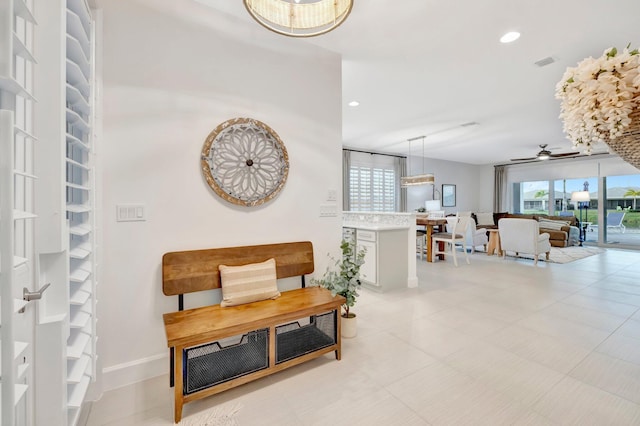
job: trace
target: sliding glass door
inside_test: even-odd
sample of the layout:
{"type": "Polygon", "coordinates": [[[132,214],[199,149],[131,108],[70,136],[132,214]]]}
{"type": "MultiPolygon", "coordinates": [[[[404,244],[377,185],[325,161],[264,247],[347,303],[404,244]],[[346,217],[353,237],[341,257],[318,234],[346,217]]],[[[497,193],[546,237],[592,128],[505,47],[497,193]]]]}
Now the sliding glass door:
{"type": "Polygon", "coordinates": [[[594,177],[587,178],[565,179],[561,179],[553,181],[555,215],[564,216],[576,216],[582,225],[583,238],[585,242],[598,243],[598,179],[594,177]],[[589,194],[589,201],[577,201],[571,199],[576,192],[586,192],[589,194]]]}
{"type": "Polygon", "coordinates": [[[640,246],[640,174],[633,175],[609,176],[605,178],[606,186],[603,225],[604,237],[607,244],[611,244],[623,246],[640,246]]]}

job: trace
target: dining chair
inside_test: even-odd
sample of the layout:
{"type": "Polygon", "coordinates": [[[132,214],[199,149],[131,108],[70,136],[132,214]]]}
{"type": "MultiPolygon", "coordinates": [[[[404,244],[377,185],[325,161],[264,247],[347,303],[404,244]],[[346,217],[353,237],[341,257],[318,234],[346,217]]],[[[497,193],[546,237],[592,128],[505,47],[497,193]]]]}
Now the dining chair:
{"type": "Polygon", "coordinates": [[[461,245],[467,264],[471,264],[470,263],[465,244],[465,234],[470,217],[455,215],[446,218],[448,223],[448,232],[442,232],[432,235],[432,249],[433,257],[434,261],[439,254],[451,254],[453,258],[455,266],[458,266],[456,254],[456,246],[461,245]],[[444,243],[444,248],[442,251],[438,250],[439,243],[444,243]]]}
{"type": "Polygon", "coordinates": [[[485,252],[487,251],[488,237],[487,229],[483,227],[478,228],[475,220],[472,216],[470,211],[466,212],[460,212],[457,214],[461,217],[464,216],[468,217],[466,230],[459,229],[458,232],[465,234],[465,239],[466,247],[470,247],[472,255],[474,253],[477,246],[483,246],[485,252]]]}
{"type": "Polygon", "coordinates": [[[426,230],[422,229],[417,229],[416,232],[416,249],[417,251],[420,255],[420,260],[423,260],[425,256],[426,246],[426,230]]]}

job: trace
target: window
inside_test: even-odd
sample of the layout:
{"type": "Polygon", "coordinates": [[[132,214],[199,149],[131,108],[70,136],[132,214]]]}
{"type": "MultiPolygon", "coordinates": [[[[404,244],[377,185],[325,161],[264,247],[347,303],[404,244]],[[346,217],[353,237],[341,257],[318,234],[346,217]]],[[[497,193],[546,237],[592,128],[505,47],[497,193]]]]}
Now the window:
{"type": "Polygon", "coordinates": [[[392,169],[375,168],[363,166],[351,166],[349,186],[350,210],[356,211],[392,212],[396,211],[396,172],[392,169]]]}
{"type": "Polygon", "coordinates": [[[549,181],[533,181],[531,182],[523,182],[515,184],[514,197],[514,212],[528,214],[549,214],[549,181]]]}
{"type": "Polygon", "coordinates": [[[354,211],[389,212],[400,211],[400,186],[399,182],[402,168],[405,158],[387,155],[344,150],[347,155],[345,173],[348,168],[348,182],[345,182],[345,193],[348,204],[347,210],[354,211]]]}

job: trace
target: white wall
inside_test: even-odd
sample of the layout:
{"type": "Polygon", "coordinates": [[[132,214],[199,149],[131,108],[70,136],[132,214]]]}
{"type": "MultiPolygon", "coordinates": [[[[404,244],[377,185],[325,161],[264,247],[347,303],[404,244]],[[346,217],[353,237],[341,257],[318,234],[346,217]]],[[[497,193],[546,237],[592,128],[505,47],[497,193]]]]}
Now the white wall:
{"type": "MultiPolygon", "coordinates": [[[[341,236],[341,218],[319,218],[319,208],[331,188],[341,201],[341,57],[310,45],[270,33],[258,25],[215,12],[195,2],[183,0],[132,0],[102,2],[104,17],[102,70],[103,92],[97,95],[103,103],[102,166],[102,235],[99,298],[99,353],[103,368],[103,391],[148,377],[169,373],[162,314],[177,309],[177,297],[165,297],[161,291],[161,257],[167,251],[306,240],[314,242],[317,273],[324,272],[327,252],[337,253],[341,236]],[[289,178],[281,193],[271,202],[256,208],[239,207],[221,200],[208,186],[200,170],[200,152],[207,135],[220,123],[233,117],[251,117],[265,122],[278,133],[288,150],[290,165],[289,178]],[[144,203],[148,219],[144,222],[115,222],[116,204],[144,203]]],[[[219,300],[219,294],[190,296],[186,307],[205,304],[219,300]]],[[[300,285],[298,280],[284,282],[285,289],[300,285]]]]}
{"type": "Polygon", "coordinates": [[[456,206],[443,208],[447,214],[459,211],[484,211],[492,208],[493,198],[493,167],[473,165],[464,163],[425,158],[423,167],[423,159],[419,156],[412,156],[407,158],[407,169],[412,174],[431,173],[435,174],[435,185],[408,187],[407,192],[407,210],[412,211],[425,205],[425,201],[432,199],[433,188],[441,193],[442,184],[456,184],[456,206]]]}

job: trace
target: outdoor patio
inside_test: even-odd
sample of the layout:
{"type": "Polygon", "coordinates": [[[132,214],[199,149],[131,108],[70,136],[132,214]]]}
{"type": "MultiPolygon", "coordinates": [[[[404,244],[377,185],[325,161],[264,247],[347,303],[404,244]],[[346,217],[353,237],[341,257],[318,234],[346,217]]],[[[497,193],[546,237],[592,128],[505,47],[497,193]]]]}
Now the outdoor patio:
{"type": "MultiPolygon", "coordinates": [[[[626,227],[624,233],[617,229],[611,229],[607,230],[607,244],[614,244],[622,246],[640,246],[640,229],[626,227]]],[[[594,225],[588,227],[586,235],[586,243],[598,243],[598,227],[594,225]]]]}

